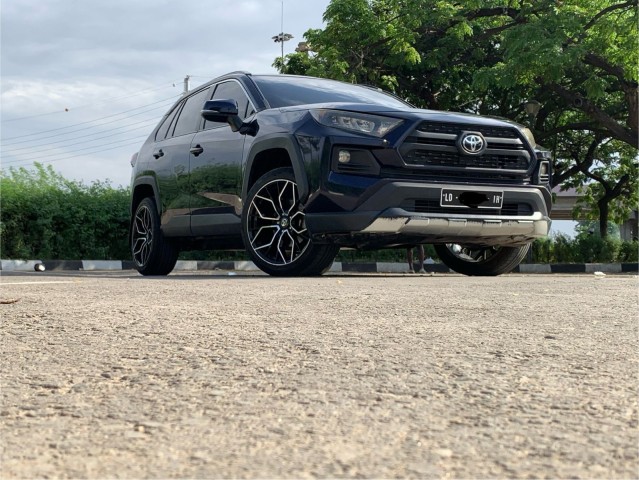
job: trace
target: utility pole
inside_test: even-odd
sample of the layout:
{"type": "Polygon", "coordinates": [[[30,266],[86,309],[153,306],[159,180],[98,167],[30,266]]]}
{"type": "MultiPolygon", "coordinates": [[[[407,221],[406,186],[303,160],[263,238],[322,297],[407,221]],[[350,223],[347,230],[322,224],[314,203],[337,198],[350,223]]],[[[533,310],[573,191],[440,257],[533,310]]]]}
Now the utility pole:
{"type": "Polygon", "coordinates": [[[186,75],[184,79],[184,86],[183,95],[186,95],[189,91],[189,86],[190,76],[188,75],[186,75]]]}

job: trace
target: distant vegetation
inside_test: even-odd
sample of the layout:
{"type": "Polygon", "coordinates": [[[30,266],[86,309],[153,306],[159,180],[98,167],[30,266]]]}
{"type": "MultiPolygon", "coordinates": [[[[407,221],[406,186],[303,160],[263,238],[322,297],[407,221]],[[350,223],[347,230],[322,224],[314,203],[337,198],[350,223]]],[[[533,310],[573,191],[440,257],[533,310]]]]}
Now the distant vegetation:
{"type": "Polygon", "coordinates": [[[547,264],[556,263],[637,263],[639,255],[639,243],[635,241],[622,241],[618,238],[610,236],[603,238],[594,234],[580,233],[574,240],[561,234],[549,238],[536,240],[533,244],[533,263],[547,264]]]}
{"type": "MultiPolygon", "coordinates": [[[[94,182],[89,185],[66,179],[51,168],[36,164],[35,170],[13,169],[0,172],[0,257],[6,259],[106,259],[129,260],[130,256],[128,245],[129,211],[129,190],[125,188],[114,188],[106,182],[94,182]]],[[[603,239],[598,235],[589,233],[590,228],[585,225],[575,239],[559,235],[546,239],[537,240],[533,245],[533,263],[638,262],[638,242],[623,242],[612,235],[603,239]]],[[[371,251],[356,251],[346,250],[339,253],[336,261],[349,262],[366,261],[405,262],[405,249],[387,249],[371,251]]],[[[207,252],[183,252],[180,258],[198,260],[248,260],[244,252],[211,251],[207,252]]],[[[432,245],[425,247],[426,257],[437,258],[432,245]]]]}
{"type": "Polygon", "coordinates": [[[64,178],[51,167],[36,164],[33,170],[11,168],[0,173],[1,214],[0,229],[0,254],[2,258],[25,259],[130,259],[127,240],[129,219],[129,190],[124,188],[114,188],[106,182],[94,182],[90,185],[64,178]]]}

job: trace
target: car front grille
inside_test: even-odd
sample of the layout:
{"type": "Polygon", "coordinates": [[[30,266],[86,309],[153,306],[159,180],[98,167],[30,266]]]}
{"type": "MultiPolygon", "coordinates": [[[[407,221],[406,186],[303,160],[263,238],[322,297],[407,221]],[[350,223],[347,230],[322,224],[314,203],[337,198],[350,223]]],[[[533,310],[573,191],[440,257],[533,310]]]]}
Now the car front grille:
{"type": "Polygon", "coordinates": [[[424,149],[412,149],[404,158],[405,162],[412,165],[423,165],[447,167],[477,168],[499,170],[526,170],[528,167],[528,159],[520,155],[515,156],[505,155],[482,155],[473,157],[450,152],[435,151],[431,151],[424,149]]]}
{"type": "Polygon", "coordinates": [[[400,154],[407,167],[427,169],[430,176],[445,176],[452,171],[469,170],[491,172],[501,171],[525,175],[531,164],[531,154],[527,149],[525,141],[516,127],[503,127],[426,121],[419,124],[406,139],[400,148],[400,154]],[[464,132],[480,133],[487,145],[482,153],[474,155],[463,153],[458,145],[460,138],[464,132]]]}
{"type": "Polygon", "coordinates": [[[465,125],[457,123],[434,122],[424,121],[417,126],[416,130],[427,133],[434,133],[451,134],[456,136],[465,131],[470,131],[479,132],[486,137],[505,138],[518,139],[518,135],[515,130],[509,127],[497,127],[478,125],[465,125]]]}

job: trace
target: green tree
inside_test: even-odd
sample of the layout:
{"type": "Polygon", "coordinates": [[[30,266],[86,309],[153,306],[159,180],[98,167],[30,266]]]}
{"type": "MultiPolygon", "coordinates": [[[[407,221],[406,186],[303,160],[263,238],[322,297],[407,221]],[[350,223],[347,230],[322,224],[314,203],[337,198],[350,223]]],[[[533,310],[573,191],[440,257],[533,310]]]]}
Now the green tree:
{"type": "MultiPolygon", "coordinates": [[[[598,221],[594,220],[582,220],[577,223],[575,230],[577,234],[577,238],[582,238],[580,237],[595,235],[599,236],[600,225],[598,221]]],[[[613,223],[608,223],[607,228],[607,235],[616,238],[620,238],[620,231],[619,226],[613,223]]]]}
{"type": "Polygon", "coordinates": [[[535,125],[542,139],[567,130],[594,130],[638,148],[637,77],[636,59],[637,33],[637,1],[615,2],[608,0],[468,0],[464,2],[433,0],[332,0],[324,15],[326,26],[323,30],[307,30],[305,37],[313,53],[303,52],[288,55],[284,64],[277,64],[283,73],[301,73],[383,86],[421,106],[474,109],[481,113],[501,113],[511,118],[523,115],[520,100],[534,98],[546,100],[535,125]]]}
{"type": "Polygon", "coordinates": [[[324,15],[326,28],[306,31],[305,37],[312,51],[292,54],[275,64],[282,73],[305,74],[375,85],[388,89],[419,107],[467,112],[505,117],[530,125],[539,142],[552,150],[556,159],[555,186],[577,177],[571,184],[582,186],[589,197],[597,200],[597,211],[606,217],[606,208],[614,205],[612,217],[637,205],[632,196],[625,193],[637,188],[633,165],[638,143],[637,1],[590,0],[469,0],[462,2],[440,0],[332,0],[324,15]],[[526,117],[524,103],[531,98],[540,101],[541,109],[535,118],[526,117]]]}
{"type": "Polygon", "coordinates": [[[637,152],[631,147],[618,141],[610,139],[602,143],[597,137],[591,144],[585,159],[576,159],[575,163],[579,168],[579,173],[568,179],[565,183],[566,187],[576,187],[577,191],[584,195],[576,210],[580,210],[585,206],[589,208],[586,210],[588,218],[599,219],[598,231],[602,238],[608,237],[609,230],[608,226],[611,221],[618,224],[623,222],[639,204],[638,178],[639,174],[637,152]]]}

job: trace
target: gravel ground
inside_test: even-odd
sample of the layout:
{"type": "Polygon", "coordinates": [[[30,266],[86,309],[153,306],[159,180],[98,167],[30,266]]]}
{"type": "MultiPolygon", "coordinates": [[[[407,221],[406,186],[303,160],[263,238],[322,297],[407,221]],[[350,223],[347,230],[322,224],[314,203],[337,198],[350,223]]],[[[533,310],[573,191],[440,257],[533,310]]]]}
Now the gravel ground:
{"type": "Polygon", "coordinates": [[[0,425],[2,478],[305,478],[309,477],[424,478],[635,478],[639,477],[637,276],[514,275],[491,278],[404,275],[338,276],[296,279],[214,273],[151,278],[120,272],[109,274],[3,274],[0,302],[2,340],[0,425]]]}

